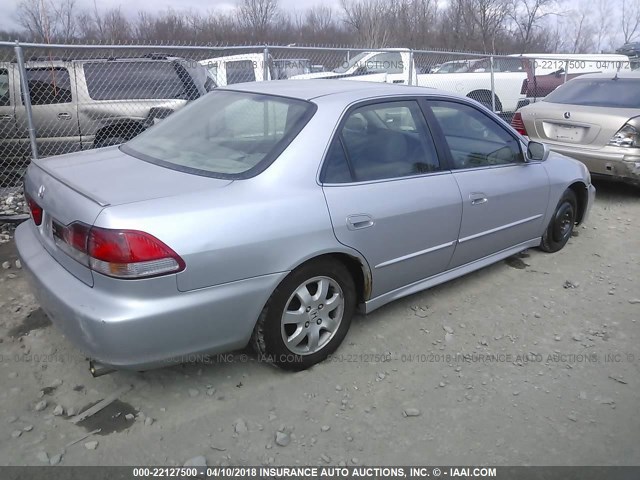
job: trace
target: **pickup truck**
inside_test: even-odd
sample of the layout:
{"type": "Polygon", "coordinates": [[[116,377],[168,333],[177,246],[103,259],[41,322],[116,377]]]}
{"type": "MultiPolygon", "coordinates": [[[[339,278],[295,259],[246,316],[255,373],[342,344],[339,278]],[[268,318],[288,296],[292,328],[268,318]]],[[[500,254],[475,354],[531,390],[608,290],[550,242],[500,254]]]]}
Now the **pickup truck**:
{"type": "MultiPolygon", "coordinates": [[[[490,60],[485,58],[466,62],[473,65],[473,71],[460,73],[419,73],[408,49],[389,49],[383,52],[363,52],[351,58],[342,65],[330,72],[314,73],[289,77],[296,80],[316,78],[343,78],[353,80],[408,84],[431,87],[463,95],[476,100],[490,108],[492,108],[490,60]]],[[[519,101],[524,96],[520,93],[523,80],[526,79],[526,72],[519,59],[511,59],[495,58],[494,62],[495,108],[496,112],[507,111],[515,111],[519,101]]]]}

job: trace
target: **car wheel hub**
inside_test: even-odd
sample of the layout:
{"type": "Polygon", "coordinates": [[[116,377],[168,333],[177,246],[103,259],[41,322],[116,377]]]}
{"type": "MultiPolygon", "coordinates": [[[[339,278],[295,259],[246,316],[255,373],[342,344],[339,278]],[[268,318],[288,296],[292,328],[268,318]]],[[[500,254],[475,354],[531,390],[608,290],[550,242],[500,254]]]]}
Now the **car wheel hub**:
{"type": "Polygon", "coordinates": [[[572,231],[574,220],[574,213],[573,208],[570,204],[566,203],[559,208],[555,219],[553,234],[554,240],[558,242],[566,238],[572,231]]]}
{"type": "Polygon", "coordinates": [[[331,278],[322,276],[310,279],[298,286],[288,300],[281,319],[281,332],[284,343],[291,352],[300,355],[308,355],[318,352],[327,345],[339,329],[344,313],[344,298],[342,290],[339,284],[331,278]]]}

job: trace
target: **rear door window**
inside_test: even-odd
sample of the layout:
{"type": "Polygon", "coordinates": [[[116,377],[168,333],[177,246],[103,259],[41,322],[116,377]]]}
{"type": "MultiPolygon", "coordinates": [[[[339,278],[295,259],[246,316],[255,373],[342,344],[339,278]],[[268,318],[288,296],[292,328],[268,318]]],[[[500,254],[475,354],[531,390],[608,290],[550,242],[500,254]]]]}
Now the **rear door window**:
{"type": "Polygon", "coordinates": [[[192,81],[187,74],[179,75],[180,67],[172,62],[136,61],[132,62],[108,62],[84,63],[84,69],[88,92],[90,97],[95,100],[159,99],[190,99],[192,95],[193,85],[192,81]]]}
{"type": "Polygon", "coordinates": [[[339,139],[334,141],[325,162],[323,181],[327,183],[338,183],[366,181],[397,178],[428,173],[440,170],[440,165],[432,138],[418,104],[414,101],[395,101],[364,106],[356,109],[349,113],[341,129],[339,139]]]}

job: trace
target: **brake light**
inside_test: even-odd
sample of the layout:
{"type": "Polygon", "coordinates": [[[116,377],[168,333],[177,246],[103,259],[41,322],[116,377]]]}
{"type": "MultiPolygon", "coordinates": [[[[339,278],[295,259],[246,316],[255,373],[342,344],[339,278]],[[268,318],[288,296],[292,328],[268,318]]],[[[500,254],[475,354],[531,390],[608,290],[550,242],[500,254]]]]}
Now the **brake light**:
{"type": "Polygon", "coordinates": [[[511,122],[511,126],[519,133],[524,136],[528,135],[520,112],[516,112],[513,116],[511,122]]]}
{"type": "Polygon", "coordinates": [[[42,224],[43,209],[25,192],[25,198],[30,210],[31,215],[34,223],[38,226],[42,224]]]}
{"type": "Polygon", "coordinates": [[[132,230],[119,230],[91,227],[78,222],[65,226],[60,225],[54,222],[53,232],[56,243],[64,252],[95,271],[111,277],[126,279],[136,279],[157,276],[182,271],[185,267],[184,261],[170,248],[162,242],[148,233],[132,230]]]}

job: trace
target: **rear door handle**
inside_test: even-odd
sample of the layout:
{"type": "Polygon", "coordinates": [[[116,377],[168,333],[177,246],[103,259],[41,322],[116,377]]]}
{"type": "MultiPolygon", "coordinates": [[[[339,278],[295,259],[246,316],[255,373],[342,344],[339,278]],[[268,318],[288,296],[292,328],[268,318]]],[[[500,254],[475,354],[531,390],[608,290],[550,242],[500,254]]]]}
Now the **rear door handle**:
{"type": "Polygon", "coordinates": [[[349,230],[356,230],[370,227],[374,225],[373,219],[370,215],[366,214],[358,214],[356,215],[351,215],[347,217],[347,226],[349,230]]]}
{"type": "Polygon", "coordinates": [[[471,193],[469,196],[472,205],[480,205],[488,202],[488,198],[487,198],[486,194],[479,192],[474,192],[476,193],[471,193]]]}
{"type": "Polygon", "coordinates": [[[57,114],[58,119],[64,120],[68,120],[71,119],[71,114],[64,112],[62,112],[57,114]]]}

